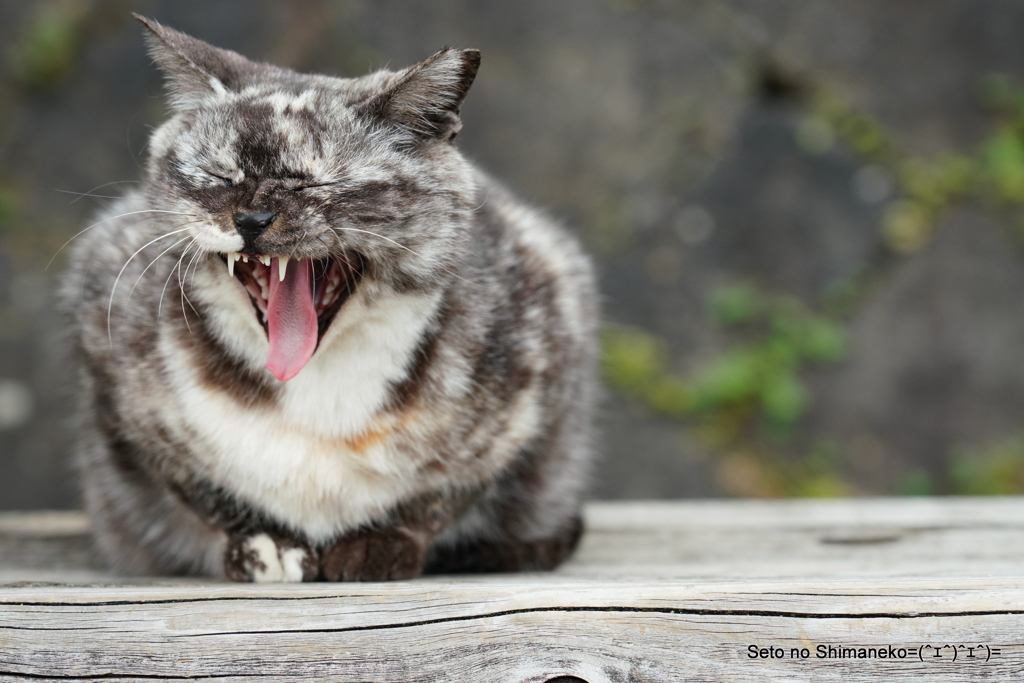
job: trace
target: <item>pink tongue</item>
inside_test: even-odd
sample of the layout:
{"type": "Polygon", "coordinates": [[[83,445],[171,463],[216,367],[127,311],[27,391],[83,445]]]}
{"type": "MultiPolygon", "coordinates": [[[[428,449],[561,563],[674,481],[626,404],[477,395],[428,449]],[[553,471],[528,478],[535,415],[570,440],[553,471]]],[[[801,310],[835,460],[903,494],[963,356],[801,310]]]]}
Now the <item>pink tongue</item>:
{"type": "Polygon", "coordinates": [[[318,326],[312,291],[310,261],[294,259],[287,266],[285,279],[280,282],[278,258],[274,257],[269,275],[270,279],[268,309],[269,354],[266,367],[278,380],[285,382],[296,376],[309,360],[316,349],[318,336],[318,326]]]}

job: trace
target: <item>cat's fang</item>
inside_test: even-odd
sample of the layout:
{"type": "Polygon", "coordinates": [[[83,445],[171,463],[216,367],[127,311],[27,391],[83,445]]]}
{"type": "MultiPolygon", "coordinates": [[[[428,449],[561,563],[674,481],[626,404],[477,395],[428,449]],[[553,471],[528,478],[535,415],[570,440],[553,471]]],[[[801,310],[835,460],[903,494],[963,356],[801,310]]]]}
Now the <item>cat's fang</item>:
{"type": "Polygon", "coordinates": [[[232,277],[234,277],[234,264],[240,259],[241,255],[237,252],[228,252],[226,255],[226,261],[229,274],[232,277]]]}
{"type": "Polygon", "coordinates": [[[285,278],[286,270],[290,257],[286,256],[278,256],[279,274],[279,281],[283,282],[285,278]]]}

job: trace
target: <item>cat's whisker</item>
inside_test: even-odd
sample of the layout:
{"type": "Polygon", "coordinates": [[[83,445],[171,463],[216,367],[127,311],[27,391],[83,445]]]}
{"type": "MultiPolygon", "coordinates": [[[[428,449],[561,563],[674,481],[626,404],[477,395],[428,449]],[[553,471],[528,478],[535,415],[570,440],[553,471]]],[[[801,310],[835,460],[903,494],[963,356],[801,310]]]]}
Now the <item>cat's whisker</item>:
{"type": "Polygon", "coordinates": [[[183,317],[190,334],[192,334],[192,332],[184,306],[186,301],[198,318],[199,314],[185,292],[184,280],[188,278],[188,271],[195,262],[198,257],[203,254],[198,248],[185,269],[183,277],[179,277],[179,287],[183,317]]]}
{"type": "MultiPolygon", "coordinates": [[[[190,334],[191,334],[191,328],[184,306],[184,297],[181,266],[184,263],[185,253],[179,260],[176,267],[177,277],[181,301],[181,306],[183,317],[190,334]]],[[[198,243],[194,241],[194,243],[198,248],[198,243]]]]}
{"type": "MultiPolygon", "coordinates": [[[[175,271],[175,267],[172,266],[164,283],[158,303],[157,319],[159,320],[162,313],[162,302],[169,282],[175,271]]],[[[181,263],[188,253],[191,248],[197,244],[196,238],[192,236],[190,244],[188,244],[179,257],[177,262],[176,267],[180,268],[181,263]]]]}
{"type": "MultiPolygon", "coordinates": [[[[348,292],[353,290],[352,282],[350,278],[350,274],[353,270],[353,265],[349,262],[348,258],[343,255],[331,252],[329,257],[339,265],[339,269],[345,282],[345,288],[348,292]]],[[[319,235],[315,235],[316,239],[329,249],[332,248],[319,235]]]]}
{"type": "Polygon", "coordinates": [[[186,231],[190,229],[186,227],[166,233],[148,242],[133,253],[123,265],[114,281],[108,301],[107,312],[108,341],[113,348],[111,324],[112,307],[113,301],[119,281],[124,272],[134,258],[146,248],[151,245],[174,234],[186,231]]]}
{"type": "Polygon", "coordinates": [[[331,257],[333,261],[339,265],[339,269],[345,282],[346,291],[350,289],[350,285],[349,272],[351,265],[348,260],[336,254],[332,254],[331,257]]]}
{"type": "MultiPolygon", "coordinates": [[[[334,227],[333,230],[342,230],[362,233],[374,236],[393,244],[398,247],[411,253],[416,256],[424,258],[422,254],[394,240],[374,232],[352,228],[338,227],[334,227]]],[[[473,282],[446,268],[441,267],[440,270],[472,286],[480,286],[479,283],[473,282]]]]}
{"type": "Polygon", "coordinates": [[[108,199],[118,199],[122,197],[115,195],[101,195],[85,192],[86,193],[67,190],[57,189],[56,188],[52,191],[67,194],[77,195],[77,199],[71,201],[72,203],[84,197],[88,197],[108,199]]]}
{"type": "MultiPolygon", "coordinates": [[[[189,288],[190,292],[194,290],[194,280],[196,272],[199,267],[198,263],[192,270],[192,274],[191,279],[189,282],[189,288]]],[[[199,253],[197,250],[197,257],[199,253]]],[[[187,274],[187,268],[186,270],[186,276],[187,274]]]]}
{"type": "Polygon", "coordinates": [[[353,277],[354,269],[353,265],[346,257],[342,256],[341,258],[344,262],[345,266],[342,270],[345,281],[346,290],[350,291],[354,291],[356,283],[357,285],[356,278],[353,277]]]}
{"type": "MultiPolygon", "coordinates": [[[[177,269],[178,273],[178,281],[182,315],[183,313],[183,319],[191,336],[192,332],[190,325],[184,303],[185,298],[182,277],[181,265],[183,260],[179,262],[177,269]]],[[[186,271],[187,273],[187,266],[186,271]]]]}
{"type": "Polygon", "coordinates": [[[138,211],[128,212],[108,217],[93,224],[80,231],[67,240],[54,254],[43,271],[47,270],[57,256],[74,240],[89,230],[111,220],[137,214],[146,213],[168,213],[193,217],[198,219],[199,217],[189,213],[160,210],[140,210],[138,211]]]}
{"type": "MultiPolygon", "coordinates": [[[[97,186],[91,189],[86,193],[75,193],[78,194],[82,194],[83,196],[87,196],[95,191],[111,185],[120,184],[141,184],[141,181],[124,180],[122,181],[111,181],[97,186]]],[[[78,197],[70,202],[72,205],[83,197],[78,197]]]]}
{"type": "Polygon", "coordinates": [[[469,210],[474,213],[480,211],[486,204],[490,194],[485,194],[481,202],[477,207],[476,207],[469,210]]]}
{"type": "Polygon", "coordinates": [[[128,305],[135,290],[148,270],[161,258],[170,251],[190,238],[186,236],[163,251],[146,266],[135,282],[126,300],[124,308],[126,314],[128,305]]]}

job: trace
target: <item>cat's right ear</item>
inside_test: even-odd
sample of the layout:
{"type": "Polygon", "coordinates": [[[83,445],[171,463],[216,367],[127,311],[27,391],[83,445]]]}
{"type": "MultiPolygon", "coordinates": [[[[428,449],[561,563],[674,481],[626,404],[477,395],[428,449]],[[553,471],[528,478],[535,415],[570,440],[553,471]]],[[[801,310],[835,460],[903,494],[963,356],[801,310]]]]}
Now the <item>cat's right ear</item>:
{"type": "Polygon", "coordinates": [[[373,122],[391,126],[404,134],[404,144],[414,145],[429,140],[451,140],[461,128],[459,113],[463,101],[476,76],[480,63],[480,52],[474,49],[458,50],[446,47],[425,60],[397,74],[386,88],[358,106],[357,113],[373,122]]]}
{"type": "Polygon", "coordinates": [[[236,52],[221,49],[181,32],[162,25],[154,20],[133,13],[134,17],[147,29],[146,40],[150,55],[166,76],[171,107],[179,111],[195,109],[211,98],[228,91],[238,91],[248,75],[257,68],[255,64],[236,52]]]}

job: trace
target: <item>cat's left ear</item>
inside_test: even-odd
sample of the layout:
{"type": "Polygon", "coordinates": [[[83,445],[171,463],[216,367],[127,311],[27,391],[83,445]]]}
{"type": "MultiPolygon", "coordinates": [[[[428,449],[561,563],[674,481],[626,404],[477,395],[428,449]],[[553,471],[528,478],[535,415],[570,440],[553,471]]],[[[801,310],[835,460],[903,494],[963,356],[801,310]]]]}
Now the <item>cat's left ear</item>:
{"type": "Polygon", "coordinates": [[[171,106],[180,111],[197,108],[212,97],[225,92],[240,90],[248,75],[259,67],[255,64],[236,52],[218,48],[179,31],[166,27],[151,19],[133,13],[134,17],[148,29],[146,38],[150,54],[167,78],[171,106]]]}
{"type": "Polygon", "coordinates": [[[446,47],[425,60],[401,72],[388,86],[358,107],[358,112],[369,120],[398,128],[413,143],[435,140],[451,140],[462,127],[459,112],[463,101],[476,76],[480,63],[480,52],[474,49],[458,50],[446,47]]]}

